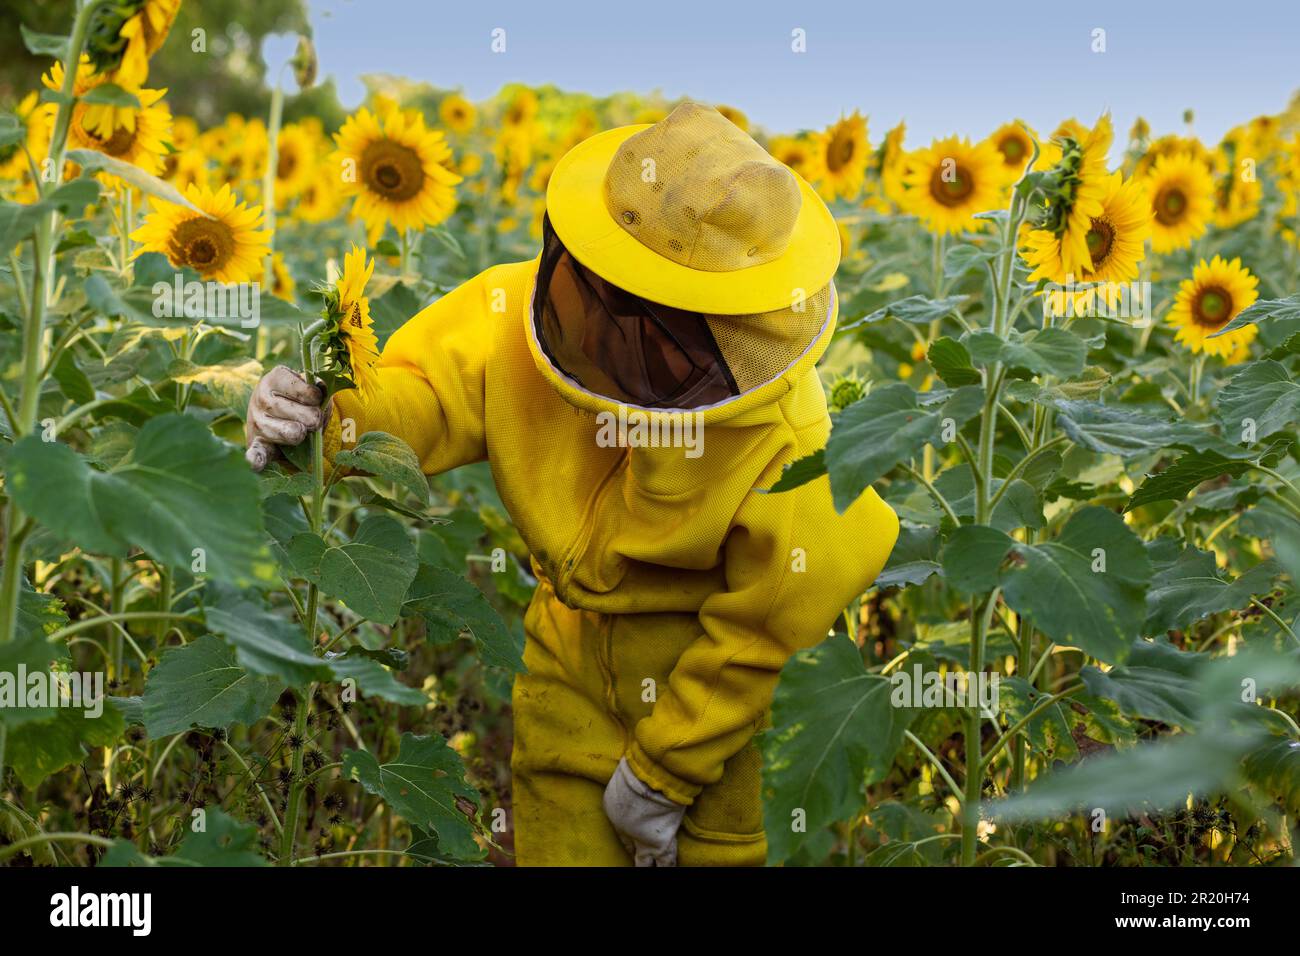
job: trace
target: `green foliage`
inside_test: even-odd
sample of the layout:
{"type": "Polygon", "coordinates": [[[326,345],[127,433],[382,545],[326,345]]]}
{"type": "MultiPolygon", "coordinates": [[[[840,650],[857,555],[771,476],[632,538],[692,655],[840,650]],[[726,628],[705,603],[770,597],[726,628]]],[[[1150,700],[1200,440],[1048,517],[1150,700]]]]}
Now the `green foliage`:
{"type": "Polygon", "coordinates": [[[814,649],[797,653],[785,666],[772,709],[772,729],[764,734],[765,827],[768,838],[768,862],[785,861],[797,851],[809,833],[845,817],[862,805],[863,787],[884,777],[916,712],[891,705],[891,684],[885,677],[867,672],[857,647],[843,636],[832,636],[814,649]]]}
{"type": "MultiPolygon", "coordinates": [[[[829,636],[785,663],[762,738],[764,816],[771,862],[903,865],[998,862],[1289,862],[1294,841],[1281,822],[1299,811],[1297,575],[1300,571],[1299,302],[1272,169],[1257,224],[1230,231],[1210,227],[1197,250],[1241,256],[1271,292],[1222,330],[1258,325],[1258,340],[1240,365],[1186,353],[1162,320],[1148,328],[1108,314],[1040,319],[1042,298],[1016,253],[1022,223],[1058,230],[1080,180],[1081,146],[1070,138],[1057,167],[1029,171],[1006,210],[987,211],[957,241],[927,236],[912,219],[838,206],[860,236],[836,277],[843,315],[824,367],[833,426],[825,447],[787,464],[767,494],[826,479],[840,513],[872,487],[902,516],[899,540],[872,592],[855,597],[829,636]],[[893,690],[915,675],[997,682],[997,699],[902,706],[893,690]]],[[[254,477],[240,450],[247,396],[266,367],[301,364],[329,388],[350,387],[353,368],[325,361],[309,330],[322,291],[262,299],[256,331],[197,302],[180,317],[154,315],[156,288],[197,279],[154,252],[134,258],[123,224],[138,216],[111,180],[160,201],[185,202],[168,183],[96,151],[71,152],[84,174],[29,203],[0,202],[0,240],[17,254],[0,278],[0,448],[7,527],[0,671],[105,671],[110,692],[101,717],[58,706],[0,707],[0,810],[0,848],[62,830],[108,835],[90,845],[30,843],[20,862],[148,866],[352,864],[461,864],[509,853],[488,820],[508,808],[509,681],[523,669],[521,613],[533,593],[526,552],[482,463],[429,481],[415,452],[395,436],[373,431],[345,444],[327,468],[319,435],[254,477]]],[[[186,3],[149,76],[209,122],[228,110],[265,117],[261,38],[307,25],[301,3],[186,3]],[[213,48],[191,49],[200,28],[213,48]]],[[[380,238],[371,309],[380,346],[409,318],[479,267],[532,251],[525,226],[498,236],[499,196],[490,188],[429,234],[380,238]]],[[[21,88],[67,46],[65,10],[18,0],[1,71],[22,70],[21,88]]],[[[303,288],[345,244],[342,219],[314,230],[278,229],[275,242],[303,288]]],[[[285,114],[337,126],[340,112],[328,84],[286,102],[285,114]]],[[[1154,263],[1153,302],[1170,302],[1194,263],[1182,251],[1154,263]]],[[[93,30],[96,63],[112,64],[124,4],[93,30]]],[[[129,107],[135,94],[104,84],[82,102],[129,107]]],[[[845,572],[856,573],[866,541],[842,541],[845,572]]],[[[0,117],[0,150],[23,141],[18,121],[0,117]]],[[[412,102],[434,109],[428,89],[411,89],[412,102]]],[[[49,90],[44,101],[68,110],[70,98],[49,90]]]]}
{"type": "Polygon", "coordinates": [[[982,395],[977,386],[959,388],[939,403],[938,396],[926,396],[924,406],[917,394],[907,384],[895,383],[877,388],[837,416],[825,456],[835,507],[842,512],[871,484],[918,450],[923,443],[940,444],[946,422],[958,428],[979,412],[982,395]]]}
{"type": "Polygon", "coordinates": [[[407,733],[402,735],[399,754],[393,761],[381,764],[368,751],[346,751],[343,758],[343,775],[355,777],[367,791],[380,797],[411,823],[436,835],[439,847],[458,858],[473,859],[482,854],[473,839],[477,809],[477,793],[460,782],[464,774],[460,759],[439,736],[419,736],[407,733]]]}
{"type": "MultiPolygon", "coordinates": [[[[830,362],[829,374],[876,383],[866,396],[833,413],[827,446],[788,465],[770,492],[784,492],[827,474],[840,512],[872,487],[902,518],[898,541],[871,594],[850,608],[835,636],[789,661],[774,695],[772,729],[764,733],[764,798],[771,859],[793,864],[938,865],[996,857],[1000,863],[1054,860],[1080,863],[1255,863],[1291,859],[1279,813],[1294,813],[1300,769],[1295,658],[1300,644],[1295,575],[1300,572],[1300,470],[1294,437],[1300,409],[1297,296],[1285,296],[1245,309],[1227,328],[1259,323],[1259,339],[1244,365],[1189,355],[1159,324],[1148,328],[1109,314],[1041,318],[1040,292],[1008,249],[1021,221],[1053,226],[1077,184],[1078,144],[1067,143],[1062,164],[1025,175],[1008,210],[984,215],[995,228],[951,242],[891,225],[863,241],[873,262],[930,264],[907,271],[906,297],[881,303],[874,264],[841,275],[846,339],[830,362]],[[946,681],[998,680],[995,705],[949,697],[941,705],[905,711],[890,705],[888,687],[918,669],[946,681]],[[806,829],[791,828],[791,815],[806,814],[806,829]]],[[[1233,252],[1283,290],[1295,281],[1274,238],[1212,230],[1210,244],[1236,242],[1233,252]]],[[[1182,276],[1187,259],[1167,256],[1158,267],[1182,276]]],[[[1178,286],[1158,283],[1153,299],[1173,298],[1178,286]]]]}
{"type": "Polygon", "coordinates": [[[405,598],[404,613],[418,614],[424,620],[429,640],[443,644],[467,632],[472,637],[484,662],[513,672],[524,671],[521,646],[480,591],[461,576],[428,564],[421,564],[405,598]]]}
{"type": "Polygon", "coordinates": [[[418,560],[414,545],[400,523],[386,515],[374,515],[363,520],[350,540],[330,543],[312,532],[297,535],[289,542],[289,555],[295,569],[309,581],[318,585],[326,594],[338,598],[358,614],[382,624],[392,624],[401,612],[403,598],[418,569],[418,560]]]}
{"type": "Polygon", "coordinates": [[[14,445],[7,459],[10,492],[25,510],[54,531],[97,552],[122,556],[131,546],[141,547],[165,564],[188,566],[201,554],[208,574],[241,585],[271,578],[272,570],[261,537],[261,523],[257,507],[256,481],[238,450],[216,438],[195,419],[172,413],[150,420],[139,432],[131,455],[109,471],[101,471],[65,444],[29,434],[14,445]]]}
{"type": "Polygon", "coordinates": [[[336,466],[374,476],[380,479],[397,485],[423,501],[428,501],[428,483],[421,471],[419,461],[409,447],[399,439],[381,432],[369,432],[359,438],[355,446],[340,451],[334,458],[336,466]]]}
{"type": "Polygon", "coordinates": [[[149,676],[142,699],[142,719],[150,738],[161,739],[194,726],[227,729],[238,722],[250,726],[268,713],[285,685],[272,677],[251,672],[243,667],[232,649],[215,637],[204,634],[189,644],[166,650],[149,676]]]}

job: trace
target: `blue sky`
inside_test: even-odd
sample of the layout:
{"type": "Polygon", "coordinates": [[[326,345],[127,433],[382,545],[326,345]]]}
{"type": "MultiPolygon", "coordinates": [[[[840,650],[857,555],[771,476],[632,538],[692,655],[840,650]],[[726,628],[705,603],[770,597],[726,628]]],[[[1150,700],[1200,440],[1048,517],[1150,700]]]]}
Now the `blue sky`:
{"type": "Polygon", "coordinates": [[[1300,1],[1252,0],[1237,3],[1154,0],[1026,3],[1007,0],[907,0],[828,3],[820,0],[654,0],[455,2],[431,0],[308,0],[322,72],[334,76],[345,106],[356,106],[363,94],[361,75],[388,72],[446,87],[463,87],[472,100],[487,98],[507,82],[549,83],[599,95],[627,89],[732,104],[773,132],[822,126],[856,107],[868,115],[873,140],[900,119],[907,119],[909,145],[952,132],[981,136],[1005,120],[1018,117],[1044,130],[1070,114],[1088,122],[1109,108],[1121,136],[1138,114],[1147,117],[1156,132],[1182,130],[1183,108],[1194,108],[1196,133],[1213,141],[1229,127],[1256,114],[1281,110],[1299,84],[1300,1]],[[791,30],[806,30],[807,53],[791,53],[791,30]],[[506,30],[506,53],[490,52],[491,31],[506,30]],[[1106,52],[1092,52],[1093,29],[1105,29],[1106,52]]]}

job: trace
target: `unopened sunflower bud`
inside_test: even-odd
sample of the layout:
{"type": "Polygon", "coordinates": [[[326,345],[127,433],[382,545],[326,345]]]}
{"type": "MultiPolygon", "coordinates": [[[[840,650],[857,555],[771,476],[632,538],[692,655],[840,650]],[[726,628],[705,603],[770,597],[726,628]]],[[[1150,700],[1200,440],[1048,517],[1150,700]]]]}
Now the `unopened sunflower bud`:
{"type": "Polygon", "coordinates": [[[866,396],[866,383],[855,375],[851,373],[838,379],[831,385],[830,410],[838,412],[866,396]]]}
{"type": "Polygon", "coordinates": [[[314,46],[310,38],[300,35],[294,57],[290,64],[293,70],[296,82],[301,90],[306,90],[315,84],[318,67],[318,60],[314,46]]]}

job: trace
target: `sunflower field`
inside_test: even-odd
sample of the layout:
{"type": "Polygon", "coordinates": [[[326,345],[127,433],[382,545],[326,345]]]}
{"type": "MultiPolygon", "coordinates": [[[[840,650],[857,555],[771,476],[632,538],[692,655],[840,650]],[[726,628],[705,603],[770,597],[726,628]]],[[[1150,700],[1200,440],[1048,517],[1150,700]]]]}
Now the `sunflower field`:
{"type": "MultiPolygon", "coordinates": [[[[26,49],[49,65],[0,119],[0,456],[4,538],[0,587],[0,865],[420,866],[512,863],[510,691],[524,645],[522,615],[537,581],[484,462],[426,479],[411,448],[384,432],[346,436],[329,466],[317,433],[288,452],[244,440],[244,414],[258,378],[279,364],[308,373],[327,395],[369,386],[379,351],[405,320],[486,267],[538,255],[549,173],[568,148],[602,129],[664,118],[673,103],[629,93],[604,98],[511,84],[488,102],[408,83],[378,89],[340,124],[287,113],[278,87],[267,111],[201,126],[150,81],[150,60],[167,40],[182,0],[80,0],[63,34],[22,30],[26,49]],[[40,675],[103,678],[103,700],[71,708],[40,692],[40,675]]],[[[768,863],[792,865],[1292,865],[1300,810],[1300,457],[1300,99],[1280,115],[1245,116],[1219,143],[1091,115],[1038,131],[1010,116],[1001,128],[910,143],[903,124],[880,133],[857,111],[824,128],[770,135],[729,105],[718,109],[819,190],[840,223],[839,332],[821,367],[834,422],[826,449],[791,464],[769,494],[827,480],[840,510],[874,486],[903,522],[889,565],[822,642],[785,665],[761,739],[768,863]],[[925,701],[898,701],[903,677],[918,671],[954,676],[925,701]],[[991,683],[997,699],[964,693],[991,683]]],[[[291,65],[303,89],[315,82],[315,54],[305,39],[291,65]]]]}

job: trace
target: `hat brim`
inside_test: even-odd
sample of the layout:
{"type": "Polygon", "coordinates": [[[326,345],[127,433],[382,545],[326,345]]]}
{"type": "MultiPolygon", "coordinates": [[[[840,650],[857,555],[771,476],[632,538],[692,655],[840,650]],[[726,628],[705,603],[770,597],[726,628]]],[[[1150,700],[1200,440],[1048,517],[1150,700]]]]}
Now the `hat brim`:
{"type": "Polygon", "coordinates": [[[721,273],[690,268],[658,254],[628,233],[606,207],[604,184],[607,169],[622,143],[648,125],[632,125],[601,132],[572,148],[558,163],[549,180],[546,199],[547,212],[559,238],[581,264],[622,289],[660,304],[691,311],[734,315],[786,310],[801,289],[808,297],[831,281],[840,260],[840,240],[835,220],[817,193],[796,173],[801,195],[800,208],[787,249],[780,257],[755,266],[721,273]]]}

